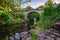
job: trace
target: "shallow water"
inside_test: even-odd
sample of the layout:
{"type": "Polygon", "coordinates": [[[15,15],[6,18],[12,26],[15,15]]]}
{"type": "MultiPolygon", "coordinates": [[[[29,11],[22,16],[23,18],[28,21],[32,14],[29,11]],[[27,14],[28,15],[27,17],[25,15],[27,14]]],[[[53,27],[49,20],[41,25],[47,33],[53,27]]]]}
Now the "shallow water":
{"type": "MultiPolygon", "coordinates": [[[[27,32],[15,33],[15,35],[12,35],[12,37],[11,36],[9,37],[10,40],[14,40],[14,37],[16,40],[20,40],[20,38],[23,38],[26,37],[27,34],[27,32]],[[15,37],[14,36],[15,36],[15,37]]],[[[8,40],[8,37],[5,39],[8,40]]]]}

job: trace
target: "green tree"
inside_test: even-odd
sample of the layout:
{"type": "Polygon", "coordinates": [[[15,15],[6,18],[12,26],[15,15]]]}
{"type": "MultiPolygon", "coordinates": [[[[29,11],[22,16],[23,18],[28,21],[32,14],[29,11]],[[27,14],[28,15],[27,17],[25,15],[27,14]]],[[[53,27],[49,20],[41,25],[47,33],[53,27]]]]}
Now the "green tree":
{"type": "MultiPolygon", "coordinates": [[[[58,14],[56,8],[55,6],[54,8],[53,2],[50,0],[49,0],[48,0],[46,4],[42,14],[40,19],[39,26],[49,29],[56,20],[58,18],[58,14]],[[52,2],[50,3],[49,1],[50,1],[52,2]]],[[[59,9],[59,8],[58,7],[58,9],[59,9]]],[[[59,16],[60,16],[60,15],[59,14],[59,16]]]]}
{"type": "Polygon", "coordinates": [[[60,13],[60,3],[59,5],[58,3],[56,8],[58,13],[60,13]]]}
{"type": "Polygon", "coordinates": [[[29,10],[34,9],[30,6],[28,6],[25,8],[25,10],[29,10]]]}
{"type": "Polygon", "coordinates": [[[53,0],[47,0],[47,2],[45,4],[46,7],[52,6],[53,4],[53,0]]]}
{"type": "Polygon", "coordinates": [[[44,9],[44,5],[42,5],[37,8],[35,9],[44,9]]]}
{"type": "Polygon", "coordinates": [[[8,12],[16,10],[16,9],[19,10],[21,9],[21,4],[28,2],[30,2],[30,0],[26,0],[25,2],[22,2],[22,0],[0,0],[0,11],[4,11],[8,12]]]}
{"type": "Polygon", "coordinates": [[[50,6],[53,6],[53,0],[47,0],[47,2],[43,5],[40,6],[36,9],[43,9],[50,6]]]}

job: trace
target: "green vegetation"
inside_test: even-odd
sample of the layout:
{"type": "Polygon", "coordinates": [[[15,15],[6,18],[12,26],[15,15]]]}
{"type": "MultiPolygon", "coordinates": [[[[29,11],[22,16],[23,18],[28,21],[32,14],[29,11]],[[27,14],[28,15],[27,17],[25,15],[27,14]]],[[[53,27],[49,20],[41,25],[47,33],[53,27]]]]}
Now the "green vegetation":
{"type": "Polygon", "coordinates": [[[24,9],[27,10],[31,10],[34,9],[30,6],[28,6],[24,9]]]}
{"type": "MultiPolygon", "coordinates": [[[[11,13],[5,12],[0,12],[0,24],[4,24],[2,25],[8,24],[12,24],[20,22],[24,22],[24,15],[22,14],[18,14],[20,15],[16,14],[15,16],[14,12],[9,12],[11,13]]],[[[0,39],[2,39],[7,35],[13,34],[14,32],[12,31],[17,30],[19,30],[20,27],[20,32],[23,31],[24,31],[24,25],[22,24],[15,24],[17,25],[13,25],[7,26],[9,25],[2,27],[0,25],[0,30],[1,34],[0,35],[0,39]]]]}
{"type": "MultiPolygon", "coordinates": [[[[29,26],[33,25],[34,23],[34,18],[38,19],[37,20],[36,22],[37,22],[36,26],[39,28],[42,28],[46,30],[46,29],[50,29],[53,24],[55,23],[58,18],[60,18],[60,4],[53,4],[53,1],[52,0],[48,0],[45,4],[46,5],[42,5],[37,8],[38,9],[40,9],[41,8],[43,12],[42,12],[40,16],[39,14],[35,12],[30,12],[32,13],[28,15],[28,17],[30,21],[29,26]]],[[[7,0],[0,0],[0,24],[7,24],[12,23],[25,22],[25,18],[24,20],[25,15],[22,13],[24,12],[20,13],[14,13],[14,11],[18,10],[22,11],[21,10],[29,10],[34,9],[30,6],[27,6],[25,9],[21,7],[21,4],[28,2],[32,1],[30,0],[26,0],[26,2],[21,3],[22,1],[23,0],[18,0],[17,2],[14,0],[9,0],[11,1],[7,0]],[[16,4],[15,5],[15,3],[16,3],[16,4]]],[[[20,29],[21,32],[21,30],[24,31],[24,25],[23,24],[19,24],[19,25],[8,26],[4,27],[0,27],[0,31],[1,35],[0,33],[0,39],[4,38],[5,36],[11,34],[12,33],[13,34],[12,30],[13,32],[15,29],[18,30],[20,29]]],[[[36,40],[36,34],[35,30],[33,30],[31,31],[32,39],[32,40],[36,40]]]]}
{"type": "Polygon", "coordinates": [[[56,14],[56,9],[53,7],[48,7],[46,8],[45,8],[43,12],[41,18],[43,19],[39,20],[43,23],[41,23],[42,25],[42,27],[44,27],[48,29],[50,28],[58,17],[56,14]]]}
{"type": "Polygon", "coordinates": [[[26,3],[32,1],[30,0],[25,0],[23,3],[22,0],[16,0],[18,1],[14,0],[0,0],[0,8],[1,10],[0,11],[4,11],[9,12],[17,10],[23,10],[23,7],[22,9],[21,4],[26,3]]]}
{"type": "Polygon", "coordinates": [[[34,23],[34,17],[36,20],[36,22],[40,20],[40,14],[35,12],[31,12],[28,16],[29,21],[30,19],[30,24],[33,25],[34,23]]]}
{"type": "Polygon", "coordinates": [[[33,12],[28,15],[29,20],[33,20],[34,22],[34,18],[36,18],[38,22],[40,14],[38,13],[33,12]]]}
{"type": "MultiPolygon", "coordinates": [[[[59,9],[60,11],[60,4],[56,4],[59,6],[51,5],[53,4],[46,6],[45,5],[45,9],[44,7],[41,17],[40,15],[40,21],[38,22],[37,23],[38,26],[43,28],[46,29],[50,29],[53,24],[55,23],[58,18],[60,18],[60,14],[59,16],[60,12],[59,9]]],[[[46,3],[46,5],[47,5],[47,4],[46,3]]]]}
{"type": "Polygon", "coordinates": [[[15,15],[14,12],[9,13],[7,12],[0,12],[0,19],[1,17],[0,22],[1,20],[0,24],[6,24],[16,22],[20,22],[24,20],[24,15],[22,13],[18,14],[15,15]]]}
{"type": "Polygon", "coordinates": [[[1,20],[0,24],[8,24],[6,23],[12,22],[11,17],[11,15],[5,12],[0,12],[0,19],[1,17],[0,22],[1,20]]]}
{"type": "Polygon", "coordinates": [[[32,40],[36,40],[36,32],[34,29],[32,30],[31,31],[32,40]]]}

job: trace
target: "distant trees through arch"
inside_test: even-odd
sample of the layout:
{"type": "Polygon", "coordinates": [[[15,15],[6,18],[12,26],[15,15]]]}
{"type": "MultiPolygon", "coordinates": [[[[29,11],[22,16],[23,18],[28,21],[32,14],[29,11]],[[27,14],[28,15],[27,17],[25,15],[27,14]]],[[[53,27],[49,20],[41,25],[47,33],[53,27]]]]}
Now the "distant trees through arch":
{"type": "Polygon", "coordinates": [[[36,19],[35,22],[39,21],[40,19],[40,14],[36,12],[32,12],[28,13],[28,17],[27,15],[29,21],[28,26],[28,30],[30,30],[32,26],[33,24],[34,26],[34,19],[36,19]]]}

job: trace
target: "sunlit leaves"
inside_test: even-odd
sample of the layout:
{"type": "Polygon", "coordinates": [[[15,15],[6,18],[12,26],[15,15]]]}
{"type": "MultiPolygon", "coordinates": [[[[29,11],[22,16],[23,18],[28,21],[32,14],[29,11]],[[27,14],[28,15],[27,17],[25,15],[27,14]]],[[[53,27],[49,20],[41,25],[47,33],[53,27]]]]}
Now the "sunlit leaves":
{"type": "MultiPolygon", "coordinates": [[[[5,11],[6,9],[6,12],[10,12],[8,10],[9,8],[13,11],[17,9],[17,10],[21,10],[22,6],[21,8],[22,0],[0,0],[0,6],[3,7],[3,10],[1,9],[3,11],[4,10],[5,11]],[[20,8],[19,9],[19,7],[20,7],[20,8]]],[[[30,1],[31,0],[26,0],[26,2],[25,3],[30,1]]],[[[24,3],[24,2],[23,1],[23,3],[24,3]]]]}

